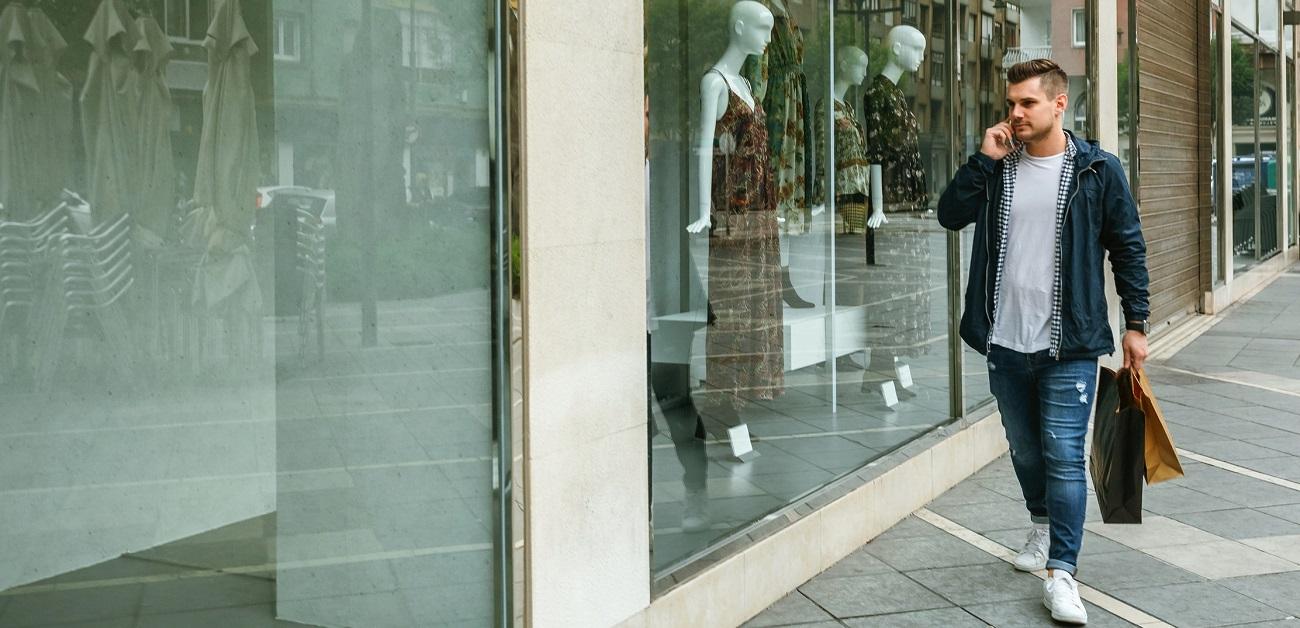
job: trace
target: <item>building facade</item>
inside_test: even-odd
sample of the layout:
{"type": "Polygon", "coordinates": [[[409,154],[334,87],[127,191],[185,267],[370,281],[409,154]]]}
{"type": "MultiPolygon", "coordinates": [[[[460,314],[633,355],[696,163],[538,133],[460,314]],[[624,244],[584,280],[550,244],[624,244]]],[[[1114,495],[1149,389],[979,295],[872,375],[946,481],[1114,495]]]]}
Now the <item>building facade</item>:
{"type": "Polygon", "coordinates": [[[645,0],[638,2],[195,0],[0,0],[0,262],[0,626],[136,620],[159,625],[476,626],[737,626],[1007,450],[982,357],[956,338],[972,234],[940,228],[933,210],[952,173],[979,145],[985,128],[1005,118],[1006,68],[1030,58],[1053,58],[1070,76],[1065,127],[1120,156],[1142,216],[1151,266],[1154,342],[1174,341],[1297,259],[1297,109],[1293,0],[760,0],[645,0]]]}

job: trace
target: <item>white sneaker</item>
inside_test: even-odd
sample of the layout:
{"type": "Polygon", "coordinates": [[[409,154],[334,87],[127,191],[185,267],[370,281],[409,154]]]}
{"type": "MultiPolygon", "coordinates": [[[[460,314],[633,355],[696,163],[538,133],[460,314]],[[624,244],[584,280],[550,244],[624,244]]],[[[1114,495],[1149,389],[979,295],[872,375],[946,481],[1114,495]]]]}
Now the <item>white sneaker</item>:
{"type": "Polygon", "coordinates": [[[1053,619],[1060,622],[1083,625],[1087,623],[1087,614],[1078,594],[1077,584],[1070,574],[1062,570],[1057,569],[1044,583],[1043,596],[1043,604],[1050,612],[1053,619]]]}
{"type": "Polygon", "coordinates": [[[1014,560],[1014,566],[1017,570],[1029,572],[1045,569],[1048,558],[1050,537],[1048,527],[1044,525],[1035,524],[1030,530],[1023,548],[1014,560]]]}

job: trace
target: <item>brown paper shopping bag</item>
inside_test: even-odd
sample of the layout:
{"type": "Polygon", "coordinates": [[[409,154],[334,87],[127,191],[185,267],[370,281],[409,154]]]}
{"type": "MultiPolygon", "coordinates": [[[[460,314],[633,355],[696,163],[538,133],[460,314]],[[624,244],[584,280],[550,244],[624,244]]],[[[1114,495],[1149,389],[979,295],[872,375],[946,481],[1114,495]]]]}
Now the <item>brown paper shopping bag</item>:
{"type": "Polygon", "coordinates": [[[1142,409],[1145,416],[1145,448],[1146,480],[1149,485],[1181,477],[1185,474],[1178,459],[1166,421],[1153,393],[1150,382],[1143,370],[1139,369],[1134,373],[1130,371],[1126,379],[1121,374],[1121,381],[1127,379],[1132,388],[1134,398],[1142,409]]]}

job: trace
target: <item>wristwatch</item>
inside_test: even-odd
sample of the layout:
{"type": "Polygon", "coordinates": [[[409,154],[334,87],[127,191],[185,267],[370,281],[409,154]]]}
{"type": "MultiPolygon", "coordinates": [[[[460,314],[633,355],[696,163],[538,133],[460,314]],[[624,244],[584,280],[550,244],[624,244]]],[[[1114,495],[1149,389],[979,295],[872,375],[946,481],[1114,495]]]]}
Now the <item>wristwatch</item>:
{"type": "Polygon", "coordinates": [[[1130,331],[1137,331],[1145,335],[1149,335],[1150,326],[1149,321],[1144,319],[1140,321],[1131,321],[1133,320],[1126,321],[1126,329],[1130,331]]]}

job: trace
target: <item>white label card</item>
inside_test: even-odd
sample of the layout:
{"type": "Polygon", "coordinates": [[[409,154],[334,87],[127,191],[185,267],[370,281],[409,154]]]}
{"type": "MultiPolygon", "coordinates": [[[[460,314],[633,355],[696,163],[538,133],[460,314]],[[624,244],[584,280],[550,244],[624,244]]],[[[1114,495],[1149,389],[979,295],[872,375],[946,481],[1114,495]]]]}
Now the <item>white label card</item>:
{"type": "Polygon", "coordinates": [[[742,424],[728,429],[728,435],[733,455],[738,458],[742,458],[753,451],[753,449],[747,424],[742,424]]]}
{"type": "Polygon", "coordinates": [[[909,389],[914,385],[910,369],[910,365],[906,364],[896,365],[896,373],[899,383],[902,388],[909,389]]]}
{"type": "Polygon", "coordinates": [[[881,392],[886,406],[891,408],[897,405],[899,402],[896,389],[893,381],[888,381],[881,384],[881,392]]]}

